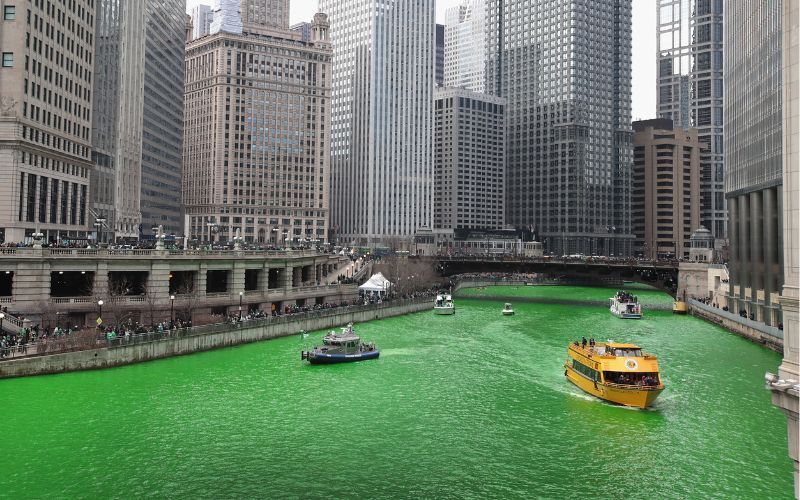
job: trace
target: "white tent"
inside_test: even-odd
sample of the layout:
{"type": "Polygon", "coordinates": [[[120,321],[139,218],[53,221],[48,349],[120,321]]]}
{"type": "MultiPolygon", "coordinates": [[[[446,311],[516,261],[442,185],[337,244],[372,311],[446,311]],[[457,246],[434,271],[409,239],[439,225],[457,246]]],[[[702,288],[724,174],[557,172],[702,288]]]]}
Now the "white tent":
{"type": "Polygon", "coordinates": [[[370,279],[359,287],[359,291],[374,293],[385,293],[391,288],[392,284],[380,273],[376,273],[378,274],[373,275],[370,279]]]}

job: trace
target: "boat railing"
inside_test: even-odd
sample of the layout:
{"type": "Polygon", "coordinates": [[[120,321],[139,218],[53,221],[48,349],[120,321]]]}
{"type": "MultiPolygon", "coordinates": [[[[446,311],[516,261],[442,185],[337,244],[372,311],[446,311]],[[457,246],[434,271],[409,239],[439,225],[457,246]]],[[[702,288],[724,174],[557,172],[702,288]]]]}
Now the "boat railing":
{"type": "Polygon", "coordinates": [[[639,390],[650,391],[659,390],[664,388],[664,384],[652,385],[626,384],[622,384],[610,382],[605,382],[604,384],[605,386],[615,388],[627,390],[639,390]]]}

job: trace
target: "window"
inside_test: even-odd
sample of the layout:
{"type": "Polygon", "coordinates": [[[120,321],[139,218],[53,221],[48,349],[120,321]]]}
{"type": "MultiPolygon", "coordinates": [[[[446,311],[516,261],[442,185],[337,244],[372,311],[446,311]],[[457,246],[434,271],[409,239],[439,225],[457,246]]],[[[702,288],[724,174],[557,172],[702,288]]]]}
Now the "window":
{"type": "Polygon", "coordinates": [[[9,52],[3,52],[2,55],[2,67],[13,67],[13,53],[9,52]]]}
{"type": "Polygon", "coordinates": [[[15,6],[4,6],[3,11],[3,19],[6,20],[14,20],[15,18],[15,6]]]}

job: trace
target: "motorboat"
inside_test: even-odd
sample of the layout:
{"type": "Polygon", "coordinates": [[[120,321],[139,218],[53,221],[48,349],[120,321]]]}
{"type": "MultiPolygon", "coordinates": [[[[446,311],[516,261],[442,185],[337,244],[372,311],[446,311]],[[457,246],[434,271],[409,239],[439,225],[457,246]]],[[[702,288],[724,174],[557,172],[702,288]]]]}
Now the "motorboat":
{"type": "Polygon", "coordinates": [[[643,318],[641,305],[638,301],[639,298],[625,291],[619,291],[614,297],[610,298],[610,312],[617,317],[624,319],[639,319],[643,318]]]}
{"type": "Polygon", "coordinates": [[[372,342],[366,343],[355,333],[352,322],[338,332],[332,331],[323,337],[323,345],[301,353],[301,360],[306,360],[313,364],[330,364],[368,360],[379,358],[380,352],[372,342]]]}
{"type": "Polygon", "coordinates": [[[434,303],[434,310],[435,314],[440,315],[451,315],[455,314],[455,305],[451,295],[447,294],[445,295],[437,295],[436,299],[434,303]]]}
{"type": "Polygon", "coordinates": [[[502,310],[502,315],[507,316],[512,316],[515,314],[511,303],[505,303],[505,304],[502,310]]]}

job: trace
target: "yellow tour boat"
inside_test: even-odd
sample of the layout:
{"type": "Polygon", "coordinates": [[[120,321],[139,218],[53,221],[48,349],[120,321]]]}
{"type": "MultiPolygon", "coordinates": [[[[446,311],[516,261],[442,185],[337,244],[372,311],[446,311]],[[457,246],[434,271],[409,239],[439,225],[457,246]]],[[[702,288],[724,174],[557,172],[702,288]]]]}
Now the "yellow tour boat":
{"type": "Polygon", "coordinates": [[[663,390],[664,386],[660,378],[657,356],[651,354],[643,353],[640,347],[632,344],[610,342],[606,343],[586,342],[585,337],[582,342],[576,341],[568,347],[568,357],[565,363],[565,375],[567,379],[586,392],[604,400],[626,406],[645,408],[651,405],[663,390]]]}

